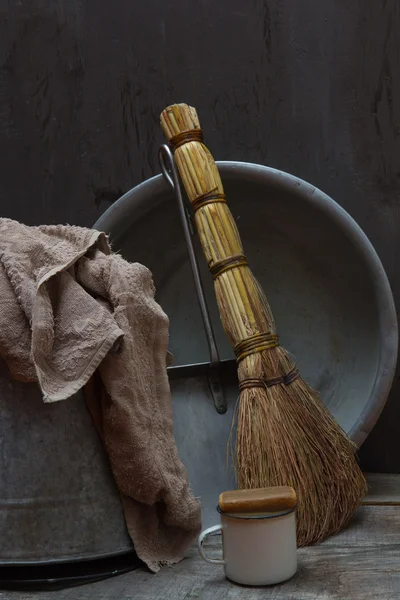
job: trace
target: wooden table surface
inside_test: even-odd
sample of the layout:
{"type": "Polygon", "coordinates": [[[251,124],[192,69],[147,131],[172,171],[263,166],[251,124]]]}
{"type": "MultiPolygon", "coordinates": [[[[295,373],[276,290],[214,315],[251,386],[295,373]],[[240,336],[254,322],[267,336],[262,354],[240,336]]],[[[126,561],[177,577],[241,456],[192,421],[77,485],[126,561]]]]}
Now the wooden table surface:
{"type": "MultiPolygon", "coordinates": [[[[365,505],[361,507],[351,525],[343,532],[320,545],[298,550],[299,568],[295,578],[283,584],[266,588],[247,588],[235,585],[225,580],[221,568],[204,562],[199,557],[195,548],[190,551],[186,559],[172,569],[165,568],[155,575],[142,569],[97,583],[55,592],[0,592],[0,600],[195,600],[235,600],[241,598],[248,600],[268,599],[281,600],[326,600],[330,599],[353,600],[391,600],[400,599],[400,475],[395,475],[369,475],[370,492],[365,505]]],[[[212,543],[216,552],[220,541],[217,537],[212,543]]]]}

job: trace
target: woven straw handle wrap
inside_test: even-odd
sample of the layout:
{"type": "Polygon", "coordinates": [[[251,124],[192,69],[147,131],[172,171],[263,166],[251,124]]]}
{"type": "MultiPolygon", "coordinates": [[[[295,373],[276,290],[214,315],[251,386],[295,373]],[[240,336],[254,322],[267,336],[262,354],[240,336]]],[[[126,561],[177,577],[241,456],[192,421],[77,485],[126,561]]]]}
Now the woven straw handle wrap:
{"type": "MultiPolygon", "coordinates": [[[[195,109],[184,104],[169,106],[161,115],[161,125],[174,153],[176,163],[189,199],[195,212],[195,222],[205,256],[215,281],[215,286],[222,322],[232,344],[235,348],[244,340],[252,338],[250,353],[278,345],[272,318],[260,287],[248,268],[239,233],[234,220],[225,199],[224,191],[218,170],[212,155],[202,142],[202,133],[195,109]]],[[[246,354],[246,345],[236,353],[240,361],[246,354]]]]}

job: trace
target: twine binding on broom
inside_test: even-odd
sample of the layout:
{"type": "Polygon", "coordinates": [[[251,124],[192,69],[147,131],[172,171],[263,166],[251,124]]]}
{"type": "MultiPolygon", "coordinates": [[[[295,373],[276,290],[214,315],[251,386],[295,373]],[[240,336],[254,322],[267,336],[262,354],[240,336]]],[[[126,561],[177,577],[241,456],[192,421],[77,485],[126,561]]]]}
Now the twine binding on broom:
{"type": "Polygon", "coordinates": [[[203,143],[203,131],[200,129],[194,129],[182,132],[181,132],[171,138],[169,141],[170,146],[173,152],[178,148],[184,144],[193,141],[199,142],[203,143]]]}
{"type": "Polygon", "coordinates": [[[230,269],[242,266],[248,266],[247,260],[244,255],[234,255],[227,258],[216,262],[212,264],[209,268],[211,274],[214,280],[223,273],[230,269]]]}
{"type": "Polygon", "coordinates": [[[196,198],[192,203],[192,207],[194,212],[207,205],[212,203],[221,202],[226,203],[226,197],[224,193],[212,192],[208,192],[196,198]]]}
{"type": "Polygon", "coordinates": [[[277,377],[268,379],[254,378],[247,378],[239,382],[239,389],[241,393],[244,389],[255,388],[260,388],[271,387],[275,385],[281,384],[288,385],[294,381],[300,376],[299,372],[295,367],[286,374],[282,376],[277,377]]]}
{"type": "Polygon", "coordinates": [[[241,361],[248,356],[252,354],[262,352],[267,349],[276,348],[279,344],[279,336],[270,332],[265,333],[258,333],[243,340],[234,346],[234,350],[237,362],[241,361]]]}
{"type": "Polygon", "coordinates": [[[298,369],[294,367],[292,370],[291,370],[286,374],[282,376],[274,378],[271,378],[265,381],[265,383],[266,387],[270,387],[279,384],[289,385],[290,384],[297,379],[300,375],[298,369]]]}
{"type": "Polygon", "coordinates": [[[263,379],[259,378],[248,378],[239,382],[239,390],[241,393],[244,389],[257,388],[265,388],[265,382],[263,379]]]}

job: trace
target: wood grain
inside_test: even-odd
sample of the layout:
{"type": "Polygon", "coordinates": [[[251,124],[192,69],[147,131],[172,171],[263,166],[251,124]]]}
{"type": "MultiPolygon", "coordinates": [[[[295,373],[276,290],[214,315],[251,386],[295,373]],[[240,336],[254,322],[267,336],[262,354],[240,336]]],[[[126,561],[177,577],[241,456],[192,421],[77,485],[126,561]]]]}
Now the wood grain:
{"type": "Polygon", "coordinates": [[[363,503],[365,505],[400,505],[400,477],[396,474],[371,473],[366,475],[368,487],[368,493],[363,503]]]}
{"type": "MultiPolygon", "coordinates": [[[[298,550],[299,570],[293,579],[280,585],[267,588],[245,588],[232,584],[223,578],[222,568],[203,562],[194,547],[185,560],[171,569],[164,569],[155,576],[143,569],[98,583],[62,591],[41,593],[13,592],[0,592],[0,600],[94,600],[170,600],[235,600],[241,598],[248,600],[262,600],[266,599],[281,600],[374,600],[378,598],[393,600],[400,598],[400,547],[398,542],[400,529],[400,508],[391,506],[368,506],[360,509],[354,523],[345,531],[321,545],[298,550]]],[[[220,541],[216,538],[210,542],[210,553],[218,554],[220,541]]]]}
{"type": "MultiPolygon", "coordinates": [[[[158,121],[159,112],[170,103],[184,101],[198,107],[208,146],[217,160],[231,159],[270,165],[302,177],[326,191],[357,219],[375,246],[388,273],[396,299],[400,300],[399,237],[400,227],[400,54],[399,50],[400,6],[397,0],[347,2],[308,0],[227,0],[194,2],[150,0],[143,2],[100,0],[18,0],[0,0],[0,214],[32,224],[62,222],[88,226],[125,191],[159,171],[156,151],[163,140],[158,121]]],[[[399,472],[400,382],[398,378],[382,417],[361,451],[362,468],[372,471],[399,472]]]]}

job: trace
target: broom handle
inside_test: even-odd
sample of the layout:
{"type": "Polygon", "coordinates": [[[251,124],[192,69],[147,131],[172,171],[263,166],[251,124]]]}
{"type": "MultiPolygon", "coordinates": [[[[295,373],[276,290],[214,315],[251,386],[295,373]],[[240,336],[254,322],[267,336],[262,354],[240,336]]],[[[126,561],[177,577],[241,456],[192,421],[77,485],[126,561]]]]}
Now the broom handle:
{"type": "Polygon", "coordinates": [[[229,314],[230,322],[227,333],[233,346],[253,335],[269,331],[268,319],[261,316],[262,311],[254,309],[255,297],[260,295],[254,279],[254,289],[251,294],[244,284],[240,269],[233,267],[248,266],[238,230],[225,198],[224,190],[216,164],[210,152],[202,142],[202,134],[196,111],[186,105],[174,105],[164,110],[161,116],[161,125],[173,151],[176,164],[190,202],[195,213],[194,219],[204,253],[211,273],[215,279],[219,276],[221,285],[228,291],[229,302],[224,311],[229,314]],[[245,322],[240,315],[246,314],[245,322]]]}
{"type": "Polygon", "coordinates": [[[174,158],[190,202],[195,212],[195,220],[210,269],[216,261],[229,258],[233,255],[243,255],[243,248],[237,228],[228,206],[224,200],[224,191],[218,170],[212,155],[201,141],[202,136],[199,122],[195,110],[185,122],[186,111],[191,108],[186,105],[175,105],[166,109],[161,116],[161,123],[167,138],[174,153],[174,158]],[[217,241],[214,231],[214,227],[218,227],[220,233],[226,231],[226,237],[230,242],[226,245],[228,252],[217,241]],[[203,216],[209,216],[212,211],[214,223],[208,223],[208,231],[202,231],[204,227],[198,218],[199,210],[203,216]],[[166,130],[166,119],[168,118],[170,109],[174,109],[174,135],[166,130]],[[196,157],[196,164],[194,170],[189,156],[193,152],[196,157]],[[177,111],[183,114],[182,123],[177,122],[177,111]],[[205,238],[206,234],[210,241],[210,245],[205,238]]]}
{"type": "Polygon", "coordinates": [[[195,222],[199,232],[210,270],[212,270],[216,263],[228,259],[234,256],[243,256],[244,252],[239,233],[229,207],[225,200],[224,190],[216,164],[211,154],[204,144],[197,142],[189,142],[199,146],[198,157],[201,161],[201,171],[204,178],[204,184],[201,188],[193,189],[185,158],[185,150],[183,146],[176,149],[174,156],[188,196],[195,213],[195,222]],[[217,235],[214,235],[216,226],[219,228],[219,233],[225,233],[225,238],[231,242],[225,244],[217,244],[217,235]],[[213,245],[207,244],[206,234],[213,245]],[[200,212],[205,219],[199,219],[200,212]],[[212,222],[206,217],[213,216],[212,222]],[[208,227],[208,232],[204,227],[208,227]]]}

